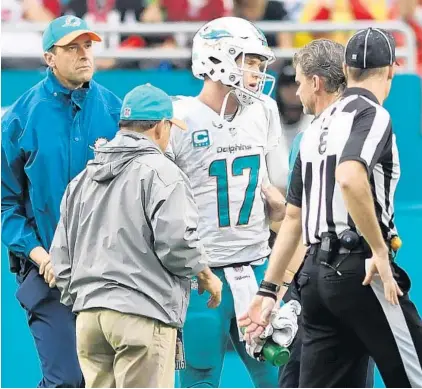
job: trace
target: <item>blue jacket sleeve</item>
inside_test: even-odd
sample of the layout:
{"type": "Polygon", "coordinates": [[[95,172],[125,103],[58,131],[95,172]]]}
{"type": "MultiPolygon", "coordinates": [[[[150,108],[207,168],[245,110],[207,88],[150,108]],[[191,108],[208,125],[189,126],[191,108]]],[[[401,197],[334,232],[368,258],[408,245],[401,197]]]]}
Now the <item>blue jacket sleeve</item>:
{"type": "Polygon", "coordinates": [[[2,237],[2,242],[11,252],[20,257],[24,257],[28,258],[31,250],[41,244],[34,229],[30,224],[27,218],[25,210],[25,192],[26,178],[24,170],[24,157],[17,144],[15,139],[20,133],[20,124],[17,118],[13,120],[2,120],[2,138],[1,142],[2,148],[1,178],[2,182],[1,205],[2,237]]]}

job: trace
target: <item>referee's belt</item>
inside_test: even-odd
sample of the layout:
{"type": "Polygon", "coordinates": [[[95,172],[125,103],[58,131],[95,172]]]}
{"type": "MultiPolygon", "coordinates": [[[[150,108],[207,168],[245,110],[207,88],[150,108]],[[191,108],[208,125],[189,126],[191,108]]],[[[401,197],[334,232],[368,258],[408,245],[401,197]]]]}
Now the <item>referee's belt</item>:
{"type": "Polygon", "coordinates": [[[308,250],[308,254],[312,255],[318,253],[316,252],[324,251],[333,255],[340,254],[362,253],[366,253],[371,252],[370,246],[362,236],[358,235],[355,231],[351,230],[347,230],[340,234],[338,238],[336,234],[325,233],[321,234],[321,242],[315,244],[311,244],[308,250]]]}

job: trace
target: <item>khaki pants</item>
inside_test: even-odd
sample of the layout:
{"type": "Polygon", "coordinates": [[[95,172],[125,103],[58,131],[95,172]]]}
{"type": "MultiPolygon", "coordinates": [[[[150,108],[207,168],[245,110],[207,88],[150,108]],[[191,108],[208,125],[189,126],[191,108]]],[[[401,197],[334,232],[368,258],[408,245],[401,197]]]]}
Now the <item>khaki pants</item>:
{"type": "Polygon", "coordinates": [[[116,311],[104,309],[94,309],[81,312],[77,315],[76,332],[78,357],[87,387],[130,387],[145,388],[149,387],[164,388],[174,387],[176,338],[177,330],[150,318],[128,314],[123,314],[116,311]]]}

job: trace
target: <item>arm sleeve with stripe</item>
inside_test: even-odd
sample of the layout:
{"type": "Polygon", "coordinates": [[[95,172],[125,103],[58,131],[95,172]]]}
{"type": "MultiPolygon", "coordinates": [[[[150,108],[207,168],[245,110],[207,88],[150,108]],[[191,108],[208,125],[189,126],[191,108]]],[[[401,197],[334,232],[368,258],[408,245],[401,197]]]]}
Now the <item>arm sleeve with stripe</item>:
{"type": "Polygon", "coordinates": [[[288,182],[287,184],[289,188],[289,186],[291,181],[291,177],[294,169],[295,163],[296,160],[299,152],[300,147],[300,143],[303,136],[303,132],[299,132],[295,137],[292,143],[289,155],[289,167],[288,182]]]}
{"type": "Polygon", "coordinates": [[[389,143],[391,143],[392,133],[391,119],[387,111],[380,107],[371,106],[363,110],[355,116],[349,137],[343,150],[339,163],[350,160],[358,161],[364,164],[370,176],[374,167],[384,152],[389,143]]]}
{"type": "Polygon", "coordinates": [[[287,198],[287,202],[294,205],[298,207],[302,207],[303,185],[302,174],[301,161],[300,150],[297,155],[290,182],[289,187],[287,198]]]}

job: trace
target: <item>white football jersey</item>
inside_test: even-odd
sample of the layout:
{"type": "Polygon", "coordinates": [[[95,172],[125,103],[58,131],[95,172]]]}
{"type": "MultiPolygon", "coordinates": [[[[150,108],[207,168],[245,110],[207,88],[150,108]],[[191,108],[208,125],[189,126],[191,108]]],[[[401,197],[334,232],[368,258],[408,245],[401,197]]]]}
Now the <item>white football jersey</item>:
{"type": "Polygon", "coordinates": [[[261,193],[261,185],[269,179],[265,157],[269,151],[277,147],[281,134],[281,128],[277,106],[274,100],[268,97],[264,103],[257,102],[242,109],[231,122],[222,120],[218,114],[195,97],[176,97],[174,103],[174,117],[184,120],[188,126],[188,131],[183,131],[173,125],[169,146],[167,153],[189,178],[199,211],[199,234],[210,257],[210,267],[223,266],[238,263],[250,262],[269,256],[270,250],[268,245],[269,231],[269,220],[266,214],[265,203],[261,193]]]}

